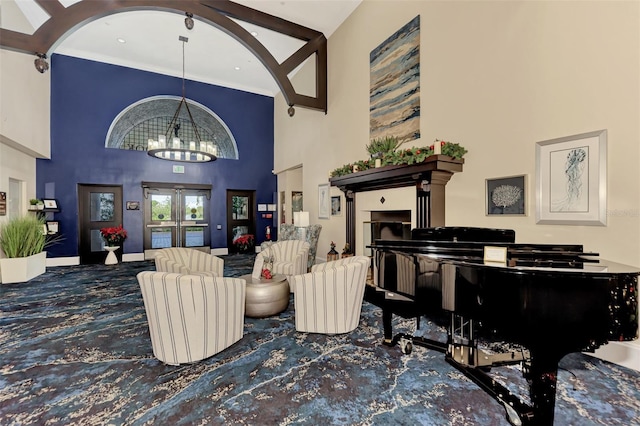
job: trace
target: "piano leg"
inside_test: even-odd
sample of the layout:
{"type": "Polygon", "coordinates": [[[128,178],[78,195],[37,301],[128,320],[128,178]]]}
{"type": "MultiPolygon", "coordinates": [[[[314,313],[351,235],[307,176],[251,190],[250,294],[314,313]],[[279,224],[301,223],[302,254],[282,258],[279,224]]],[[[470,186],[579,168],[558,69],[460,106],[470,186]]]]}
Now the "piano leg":
{"type": "Polygon", "coordinates": [[[531,362],[527,364],[523,365],[523,373],[529,384],[530,394],[536,424],[545,425],[553,425],[556,395],[557,374],[558,358],[545,354],[541,355],[532,352],[531,362]]]}
{"type": "Polygon", "coordinates": [[[558,359],[551,356],[536,357],[533,353],[530,361],[523,363],[523,375],[529,384],[530,397],[532,404],[528,405],[522,402],[518,395],[512,394],[509,390],[479,368],[465,365],[454,360],[451,356],[447,355],[446,360],[466,375],[490,395],[503,405],[506,411],[507,418],[512,425],[553,426],[556,394],[557,372],[558,359]]]}
{"type": "Polygon", "coordinates": [[[390,346],[394,346],[393,339],[392,320],[393,314],[391,309],[384,307],[382,313],[383,327],[384,335],[384,339],[383,343],[390,346]]]}

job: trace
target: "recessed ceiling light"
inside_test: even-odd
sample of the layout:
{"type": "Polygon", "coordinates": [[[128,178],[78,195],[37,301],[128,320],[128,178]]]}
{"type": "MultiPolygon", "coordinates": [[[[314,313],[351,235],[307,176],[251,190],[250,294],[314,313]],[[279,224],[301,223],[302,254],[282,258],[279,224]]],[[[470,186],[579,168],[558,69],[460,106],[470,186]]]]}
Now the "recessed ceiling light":
{"type": "Polygon", "coordinates": [[[126,43],[126,40],[122,38],[118,37],[120,38],[117,38],[117,41],[120,43],[126,43]]]}
{"type": "Polygon", "coordinates": [[[234,68],[237,72],[238,71],[241,69],[239,66],[235,66],[234,68]]]}

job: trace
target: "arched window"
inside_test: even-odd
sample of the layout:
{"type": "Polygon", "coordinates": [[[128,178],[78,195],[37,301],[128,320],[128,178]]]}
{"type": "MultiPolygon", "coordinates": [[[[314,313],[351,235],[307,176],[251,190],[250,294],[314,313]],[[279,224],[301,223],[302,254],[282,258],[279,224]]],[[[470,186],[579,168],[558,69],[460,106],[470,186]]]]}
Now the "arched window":
{"type": "MultiPolygon", "coordinates": [[[[178,107],[181,97],[175,96],[163,95],[143,99],[123,109],[112,122],[106,137],[105,147],[119,149],[143,151],[147,150],[149,139],[157,140],[158,135],[166,135],[170,123],[178,107]]],[[[203,105],[191,100],[187,100],[201,140],[214,142],[218,147],[217,158],[238,159],[238,151],[236,142],[231,132],[224,122],[212,111],[203,105]]],[[[198,141],[186,108],[181,108],[177,123],[179,124],[178,135],[183,142],[198,141]]],[[[174,129],[169,129],[168,139],[174,136],[174,129]]]]}

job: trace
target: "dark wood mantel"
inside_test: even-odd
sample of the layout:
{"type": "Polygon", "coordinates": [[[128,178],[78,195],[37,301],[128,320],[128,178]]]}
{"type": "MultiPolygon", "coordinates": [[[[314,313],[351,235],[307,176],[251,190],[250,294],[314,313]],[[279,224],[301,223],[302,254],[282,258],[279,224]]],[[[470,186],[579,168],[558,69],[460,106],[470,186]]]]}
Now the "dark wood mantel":
{"type": "Polygon", "coordinates": [[[355,215],[356,211],[355,200],[355,194],[358,192],[416,186],[416,208],[417,214],[416,223],[419,228],[426,227],[445,226],[445,186],[455,172],[462,172],[464,160],[442,155],[431,155],[424,162],[412,165],[385,166],[330,179],[330,185],[335,186],[344,192],[346,200],[345,212],[346,218],[346,241],[351,247],[355,247],[355,215]]]}

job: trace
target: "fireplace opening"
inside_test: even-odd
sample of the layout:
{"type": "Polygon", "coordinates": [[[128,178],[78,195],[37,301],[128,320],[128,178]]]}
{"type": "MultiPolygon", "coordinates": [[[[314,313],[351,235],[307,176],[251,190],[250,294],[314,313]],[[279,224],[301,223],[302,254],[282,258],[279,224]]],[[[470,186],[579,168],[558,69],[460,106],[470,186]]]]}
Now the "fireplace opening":
{"type": "Polygon", "coordinates": [[[411,210],[396,210],[394,211],[371,211],[371,220],[363,223],[363,239],[364,249],[363,251],[365,256],[372,256],[372,251],[368,246],[374,241],[378,239],[389,240],[400,240],[411,239],[411,210]]]}

